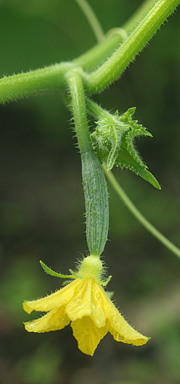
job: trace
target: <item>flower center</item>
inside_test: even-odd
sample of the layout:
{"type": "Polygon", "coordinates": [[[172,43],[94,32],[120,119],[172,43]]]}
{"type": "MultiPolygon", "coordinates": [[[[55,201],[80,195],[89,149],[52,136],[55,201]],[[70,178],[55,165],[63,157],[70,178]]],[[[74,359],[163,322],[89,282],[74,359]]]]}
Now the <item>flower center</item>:
{"type": "Polygon", "coordinates": [[[102,262],[97,256],[89,255],[91,256],[86,257],[82,262],[80,268],[78,272],[78,275],[84,277],[84,278],[89,277],[91,277],[98,281],[100,281],[103,267],[102,262]]]}

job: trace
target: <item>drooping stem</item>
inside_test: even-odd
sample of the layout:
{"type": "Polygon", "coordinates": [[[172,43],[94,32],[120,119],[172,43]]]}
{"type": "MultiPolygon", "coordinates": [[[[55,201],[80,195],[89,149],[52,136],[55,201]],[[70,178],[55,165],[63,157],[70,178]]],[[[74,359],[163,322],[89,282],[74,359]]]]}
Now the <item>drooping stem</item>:
{"type": "Polygon", "coordinates": [[[88,123],[86,113],[86,105],[83,84],[81,79],[81,75],[78,70],[71,70],[67,76],[67,78],[72,100],[72,107],[74,118],[77,137],[81,156],[82,166],[82,176],[85,199],[86,219],[86,235],[88,247],[91,255],[94,255],[100,257],[104,249],[107,239],[109,224],[109,210],[107,186],[102,167],[92,148],[90,138],[88,123]]]}
{"type": "Polygon", "coordinates": [[[105,174],[106,174],[107,178],[118,195],[123,202],[127,207],[129,210],[138,221],[156,238],[167,248],[177,256],[180,258],[180,249],[177,247],[171,242],[159,231],[143,216],[130,199],[120,185],[110,170],[108,172],[105,166],[103,166],[105,174]]]}
{"type": "Polygon", "coordinates": [[[81,78],[81,70],[79,69],[78,69],[70,71],[67,75],[67,80],[69,87],[71,95],[72,103],[72,108],[75,125],[76,133],[78,141],[79,148],[81,154],[86,152],[90,150],[91,148],[91,144],[90,140],[88,123],[87,119],[86,110],[86,106],[85,99],[84,90],[81,78]]]}
{"type": "Polygon", "coordinates": [[[99,22],[93,10],[90,6],[86,0],[76,0],[76,1],[86,17],[91,27],[92,31],[93,31],[98,42],[101,43],[104,39],[104,33],[100,23],[99,22]]]}
{"type": "Polygon", "coordinates": [[[125,69],[135,58],[138,54],[145,46],[159,28],[168,17],[174,10],[180,2],[179,0],[159,0],[138,25],[126,40],[107,61],[94,72],[91,74],[85,76],[84,81],[85,88],[88,93],[95,93],[104,89],[105,88],[118,78],[125,69]]]}

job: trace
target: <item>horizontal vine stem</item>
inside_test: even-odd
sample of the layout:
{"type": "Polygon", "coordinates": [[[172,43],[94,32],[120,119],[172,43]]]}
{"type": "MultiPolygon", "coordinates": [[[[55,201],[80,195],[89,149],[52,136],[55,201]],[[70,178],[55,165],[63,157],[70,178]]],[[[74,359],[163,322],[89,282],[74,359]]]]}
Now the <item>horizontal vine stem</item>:
{"type": "Polygon", "coordinates": [[[179,5],[180,1],[178,0],[159,0],[130,35],[126,40],[108,60],[100,67],[94,72],[90,74],[85,76],[84,81],[85,88],[88,93],[95,93],[102,90],[108,86],[114,81],[118,78],[125,69],[135,58],[138,54],[145,46],[159,28],[168,17],[175,9],[179,5]]]}
{"type": "Polygon", "coordinates": [[[138,221],[156,238],[167,248],[177,256],[180,258],[180,249],[177,247],[171,242],[159,231],[144,217],[129,198],[116,179],[111,171],[107,171],[106,167],[104,166],[103,165],[104,171],[105,173],[107,178],[118,195],[123,202],[127,207],[129,210],[138,221]]]}
{"type": "Polygon", "coordinates": [[[64,62],[39,69],[11,76],[4,77],[0,79],[0,103],[4,103],[10,101],[36,95],[58,91],[65,85],[64,77],[67,71],[74,67],[81,66],[82,69],[88,72],[93,70],[110,56],[111,56],[99,69],[89,74],[84,72],[84,82],[88,92],[93,93],[101,90],[118,78],[123,71],[135,57],[148,41],[160,26],[173,11],[180,2],[179,0],[160,0],[153,6],[154,0],[147,0],[136,12],[122,27],[119,32],[106,37],[102,43],[97,45],[73,61],[71,62],[64,62]],[[124,42],[112,56],[112,53],[124,40],[124,42]],[[135,28],[141,19],[142,20],[140,24],[135,28]],[[125,34],[127,37],[129,33],[131,35],[126,39],[125,34]],[[143,20],[144,13],[146,15],[143,20]],[[124,31],[125,33],[120,33],[124,31]]]}
{"type": "Polygon", "coordinates": [[[31,96],[37,95],[45,93],[49,93],[53,91],[58,91],[65,85],[64,78],[67,71],[71,68],[75,66],[75,64],[63,62],[62,63],[49,66],[44,68],[15,75],[1,78],[0,81],[0,103],[4,103],[10,101],[31,96]]]}
{"type": "Polygon", "coordinates": [[[122,40],[122,36],[119,34],[115,34],[107,38],[100,44],[98,44],[87,52],[71,62],[64,62],[56,64],[39,69],[17,74],[10,76],[5,76],[0,79],[0,103],[3,103],[15,100],[47,93],[56,92],[60,90],[65,84],[65,76],[69,69],[81,66],[80,67],[86,71],[91,71],[99,64],[108,57],[111,53],[119,44],[122,40]]]}

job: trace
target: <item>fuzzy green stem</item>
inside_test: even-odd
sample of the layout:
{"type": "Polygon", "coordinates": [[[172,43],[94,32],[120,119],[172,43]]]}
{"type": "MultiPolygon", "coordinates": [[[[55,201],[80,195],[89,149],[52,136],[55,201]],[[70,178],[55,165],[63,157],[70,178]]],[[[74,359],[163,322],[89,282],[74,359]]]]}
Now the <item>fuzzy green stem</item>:
{"type": "Polygon", "coordinates": [[[159,0],[143,19],[130,35],[128,38],[107,61],[93,73],[85,76],[84,81],[85,86],[88,93],[95,93],[102,90],[116,80],[129,64],[134,60],[137,55],[145,46],[159,28],[168,17],[175,9],[178,5],[180,3],[179,0],[159,0]]]}
{"type": "Polygon", "coordinates": [[[0,79],[0,103],[5,103],[5,102],[45,93],[49,93],[53,91],[59,91],[65,84],[64,78],[67,71],[71,68],[75,66],[75,64],[62,62],[62,63],[50,66],[40,69],[19,74],[7,77],[0,79]]]}
{"type": "Polygon", "coordinates": [[[177,256],[180,258],[180,249],[177,247],[171,242],[159,231],[145,218],[135,206],[126,194],[110,170],[108,172],[104,164],[103,168],[106,175],[113,188],[116,192],[120,198],[127,207],[129,210],[138,221],[156,238],[167,248],[177,256]]]}
{"type": "Polygon", "coordinates": [[[106,39],[100,44],[95,45],[92,49],[89,50],[84,54],[73,61],[80,66],[86,71],[91,71],[97,68],[101,64],[109,57],[111,56],[114,51],[118,48],[123,41],[125,41],[130,34],[134,30],[144,17],[151,9],[153,7],[157,0],[146,0],[128,20],[125,24],[123,24],[121,28],[118,28],[108,31],[106,35],[106,39]]]}
{"type": "Polygon", "coordinates": [[[125,39],[123,34],[119,33],[107,37],[105,41],[97,45],[87,52],[76,59],[71,63],[62,63],[53,65],[40,69],[2,78],[0,81],[0,103],[1,103],[35,95],[57,91],[65,85],[64,80],[66,72],[72,67],[81,66],[82,70],[90,71],[94,69],[111,55],[110,59],[97,70],[89,76],[84,74],[86,86],[89,92],[95,92],[102,89],[115,80],[136,55],[144,46],[163,22],[176,7],[180,2],[176,0],[159,0],[152,9],[154,1],[149,0],[139,8],[139,9],[122,28],[129,34],[134,28],[134,30],[129,37],[115,53],[112,57],[111,54],[119,45],[125,39]],[[145,14],[144,13],[150,11],[136,28],[135,27],[145,14]],[[157,9],[160,2],[161,6],[157,9]]]}
{"type": "Polygon", "coordinates": [[[86,98],[86,104],[88,112],[91,115],[97,120],[104,119],[104,117],[108,117],[107,118],[112,116],[108,111],[101,107],[96,103],[89,98],[86,98]]]}
{"type": "Polygon", "coordinates": [[[97,40],[100,44],[104,39],[104,33],[102,28],[95,13],[86,0],[76,0],[76,1],[84,14],[86,17],[97,40]]]}
{"type": "Polygon", "coordinates": [[[117,33],[107,37],[101,44],[97,44],[92,48],[85,53],[83,54],[73,61],[76,64],[82,67],[85,71],[89,72],[93,70],[110,56],[123,40],[123,38],[122,34],[117,33]]]}
{"type": "Polygon", "coordinates": [[[157,2],[157,0],[146,0],[148,1],[144,1],[137,10],[133,13],[132,17],[127,20],[123,26],[127,34],[130,34],[137,26],[154,6],[157,2]]]}
{"type": "Polygon", "coordinates": [[[107,239],[109,224],[109,210],[107,186],[102,166],[100,162],[92,149],[89,130],[86,113],[86,105],[84,91],[81,76],[81,71],[77,70],[73,70],[68,73],[67,78],[72,100],[72,107],[74,118],[77,137],[81,156],[82,166],[82,176],[85,199],[86,217],[86,235],[88,247],[91,255],[100,257],[104,249],[107,239]]]}
{"type": "Polygon", "coordinates": [[[69,69],[74,67],[81,66],[83,70],[91,71],[107,57],[118,45],[122,38],[120,35],[116,34],[111,37],[107,38],[103,43],[97,45],[86,53],[73,61],[74,62],[62,63],[49,66],[44,68],[26,72],[15,75],[10,76],[6,76],[0,79],[0,103],[3,103],[37,95],[49,93],[53,92],[57,92],[65,86],[65,76],[69,69]]]}
{"type": "Polygon", "coordinates": [[[79,149],[81,154],[90,150],[91,148],[91,143],[89,134],[89,130],[86,112],[86,107],[84,91],[83,84],[81,78],[81,69],[71,70],[67,75],[67,79],[72,99],[72,107],[75,124],[75,127],[78,140],[79,149]]]}

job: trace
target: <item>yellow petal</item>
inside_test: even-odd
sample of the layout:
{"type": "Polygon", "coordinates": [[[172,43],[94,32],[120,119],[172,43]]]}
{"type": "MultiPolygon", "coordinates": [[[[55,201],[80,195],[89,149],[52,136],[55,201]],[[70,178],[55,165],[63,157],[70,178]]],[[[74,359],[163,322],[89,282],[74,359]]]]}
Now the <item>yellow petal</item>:
{"type": "Polygon", "coordinates": [[[81,281],[80,279],[76,279],[71,283],[56,292],[41,299],[30,301],[25,301],[23,304],[23,308],[29,315],[33,310],[37,311],[41,311],[46,312],[63,305],[70,301],[74,294],[74,290],[75,288],[81,281]]]}
{"type": "Polygon", "coordinates": [[[73,330],[73,334],[76,339],[78,342],[78,348],[84,353],[93,356],[95,350],[101,339],[105,336],[108,331],[108,329],[107,325],[101,328],[96,327],[93,320],[89,317],[84,317],[81,319],[79,319],[71,323],[71,326],[73,330]]]}
{"type": "Polygon", "coordinates": [[[132,344],[138,346],[145,344],[146,344],[149,339],[149,338],[144,336],[138,332],[132,327],[131,327],[119,312],[112,302],[111,302],[108,297],[109,306],[107,315],[107,319],[108,319],[110,324],[109,329],[109,331],[113,336],[116,341],[120,341],[124,343],[132,344]]]}
{"type": "Polygon", "coordinates": [[[70,321],[69,320],[65,312],[65,307],[60,307],[62,308],[54,309],[47,314],[33,321],[28,322],[24,323],[25,327],[25,329],[29,332],[33,332],[40,333],[52,331],[59,330],[63,328],[68,325],[70,321]]]}
{"type": "Polygon", "coordinates": [[[102,301],[101,294],[98,283],[96,283],[94,279],[90,277],[83,279],[81,285],[76,288],[75,291],[74,296],[71,300],[66,307],[66,312],[71,321],[74,321],[86,316],[90,316],[93,321],[97,327],[102,328],[106,323],[106,319],[105,314],[102,307],[102,301]]]}
{"type": "Polygon", "coordinates": [[[102,293],[102,289],[100,285],[94,280],[93,279],[92,288],[91,303],[92,309],[92,313],[91,317],[95,323],[96,326],[100,328],[105,326],[106,322],[106,315],[104,309],[104,298],[102,293]]]}
{"type": "Polygon", "coordinates": [[[91,291],[92,279],[88,278],[86,278],[81,280],[81,283],[77,288],[74,293],[74,297],[71,300],[67,305],[66,308],[66,312],[71,321],[74,321],[81,318],[85,316],[90,316],[91,314],[91,291]]]}

